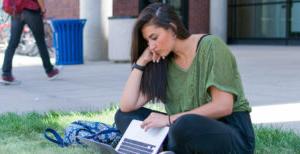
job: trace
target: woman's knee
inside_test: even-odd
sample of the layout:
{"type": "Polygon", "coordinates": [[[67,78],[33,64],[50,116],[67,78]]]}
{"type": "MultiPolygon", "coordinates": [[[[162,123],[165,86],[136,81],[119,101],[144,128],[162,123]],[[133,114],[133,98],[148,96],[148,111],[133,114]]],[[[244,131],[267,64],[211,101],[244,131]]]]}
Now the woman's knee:
{"type": "Polygon", "coordinates": [[[115,114],[114,116],[115,122],[121,121],[119,120],[124,116],[124,112],[123,112],[119,109],[118,109],[115,114]]]}
{"type": "Polygon", "coordinates": [[[133,119],[140,120],[144,120],[151,112],[151,110],[144,108],[140,108],[140,109],[130,112],[123,112],[119,109],[116,111],[114,119],[115,119],[115,123],[118,129],[123,133],[125,132],[130,123],[133,119]]]}
{"type": "Polygon", "coordinates": [[[189,115],[184,115],[178,118],[172,125],[170,129],[172,130],[172,132],[176,133],[180,133],[184,130],[192,127],[196,125],[196,123],[201,123],[207,120],[208,118],[203,116],[192,114],[187,114],[189,115]]]}
{"type": "Polygon", "coordinates": [[[129,118],[128,113],[124,112],[122,112],[119,108],[115,114],[114,118],[116,126],[123,134],[127,128],[129,124],[132,119],[129,118]]]}
{"type": "Polygon", "coordinates": [[[116,123],[118,121],[123,121],[125,119],[132,119],[143,120],[149,113],[150,115],[151,110],[150,112],[149,109],[144,108],[140,108],[140,109],[130,112],[124,112],[119,109],[117,111],[115,114],[115,119],[116,123]]]}
{"type": "Polygon", "coordinates": [[[177,151],[183,148],[186,150],[197,151],[214,151],[214,146],[225,151],[230,151],[232,147],[231,142],[231,131],[225,127],[222,123],[210,118],[204,116],[194,115],[184,115],[176,120],[170,128],[169,134],[170,144],[168,145],[170,149],[177,151]]]}
{"type": "Polygon", "coordinates": [[[207,117],[193,114],[188,114],[190,115],[184,115],[180,117],[174,122],[170,128],[169,132],[169,136],[176,142],[185,142],[195,137],[195,133],[204,134],[208,132],[205,132],[211,129],[210,127],[214,127],[211,124],[213,120],[207,117]]]}
{"type": "Polygon", "coordinates": [[[168,135],[170,140],[172,140],[171,144],[180,144],[177,142],[186,142],[184,141],[186,137],[185,133],[187,132],[186,129],[188,129],[190,127],[188,123],[192,123],[189,121],[192,121],[194,115],[186,115],[179,117],[170,127],[168,135]]]}

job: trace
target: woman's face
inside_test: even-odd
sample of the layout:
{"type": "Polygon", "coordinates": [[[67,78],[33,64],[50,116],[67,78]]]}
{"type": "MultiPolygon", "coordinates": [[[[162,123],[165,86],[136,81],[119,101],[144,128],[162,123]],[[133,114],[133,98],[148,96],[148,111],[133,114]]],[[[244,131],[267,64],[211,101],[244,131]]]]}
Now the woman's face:
{"type": "Polygon", "coordinates": [[[148,42],[148,46],[151,52],[153,52],[156,54],[161,57],[166,57],[174,48],[176,37],[176,36],[172,30],[170,29],[167,30],[161,27],[151,24],[150,25],[146,25],[142,28],[142,32],[144,39],[148,42]]]}

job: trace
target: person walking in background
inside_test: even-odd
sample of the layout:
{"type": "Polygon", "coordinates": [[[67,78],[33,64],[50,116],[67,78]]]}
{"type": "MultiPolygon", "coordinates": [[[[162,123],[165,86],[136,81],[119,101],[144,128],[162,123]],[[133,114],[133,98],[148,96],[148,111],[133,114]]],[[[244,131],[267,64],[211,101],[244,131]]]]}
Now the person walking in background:
{"type": "Polygon", "coordinates": [[[36,41],[45,71],[49,80],[55,79],[59,74],[59,70],[51,64],[49,55],[44,36],[44,32],[43,17],[45,16],[46,10],[44,0],[27,0],[22,2],[23,7],[22,12],[11,16],[11,32],[9,41],[8,46],[6,50],[2,67],[2,82],[8,85],[11,84],[20,83],[14,77],[12,73],[12,63],[16,48],[18,47],[23,29],[23,28],[26,23],[31,30],[36,41]]]}
{"type": "Polygon", "coordinates": [[[226,44],[219,38],[213,35],[201,34],[190,34],[186,29],[173,8],[165,4],[159,3],[154,3],[145,8],[138,17],[133,30],[131,55],[132,69],[122,95],[120,102],[120,108],[115,115],[115,122],[118,129],[124,133],[132,119],[143,120],[141,127],[145,129],[169,126],[170,127],[167,139],[165,143],[165,149],[175,152],[176,154],[221,153],[232,153],[249,154],[254,153],[255,143],[255,137],[252,124],[249,113],[251,109],[248,101],[245,97],[241,80],[235,58],[226,44]],[[150,101],[155,101],[159,100],[163,102],[167,113],[162,113],[143,107],[150,101]]]}

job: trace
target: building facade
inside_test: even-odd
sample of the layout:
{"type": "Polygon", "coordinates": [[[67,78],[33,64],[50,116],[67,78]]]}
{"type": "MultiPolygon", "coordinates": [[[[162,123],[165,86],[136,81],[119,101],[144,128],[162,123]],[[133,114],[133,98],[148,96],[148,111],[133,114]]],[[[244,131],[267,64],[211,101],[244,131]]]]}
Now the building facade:
{"type": "Polygon", "coordinates": [[[222,0],[113,0],[113,16],[137,16],[140,11],[149,4],[158,1],[172,5],[180,16],[186,27],[193,33],[214,33],[215,29],[223,28],[220,26],[227,27],[219,33],[223,33],[224,40],[231,44],[274,44],[289,45],[300,44],[300,0],[222,0]],[[223,20],[218,16],[222,16],[223,20]]]}
{"type": "Polygon", "coordinates": [[[128,48],[132,26],[139,13],[148,5],[154,2],[159,2],[166,3],[173,6],[185,25],[191,33],[208,33],[216,35],[220,37],[229,44],[237,44],[292,45],[300,45],[300,0],[71,0],[46,0],[47,12],[47,17],[54,18],[83,18],[87,19],[87,23],[85,27],[84,40],[84,49],[85,59],[90,60],[115,60],[126,61],[129,59],[128,48]],[[119,46],[111,45],[118,41],[119,46]],[[127,45],[121,46],[120,41],[127,45]],[[120,23],[122,23],[123,27],[119,27],[120,23]],[[121,51],[127,52],[121,55],[121,51]]]}
{"type": "Polygon", "coordinates": [[[46,18],[79,18],[80,16],[80,0],[45,0],[45,4],[47,9],[46,18]]]}

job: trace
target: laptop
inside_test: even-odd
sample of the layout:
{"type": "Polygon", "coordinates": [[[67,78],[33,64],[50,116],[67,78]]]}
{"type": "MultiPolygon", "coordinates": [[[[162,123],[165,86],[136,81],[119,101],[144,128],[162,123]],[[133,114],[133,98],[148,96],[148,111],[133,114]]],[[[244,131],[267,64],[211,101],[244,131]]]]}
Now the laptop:
{"type": "Polygon", "coordinates": [[[97,142],[83,138],[79,138],[81,142],[89,146],[90,147],[94,148],[101,153],[106,154],[131,154],[135,153],[142,154],[157,154],[159,149],[160,148],[162,143],[167,135],[169,130],[169,127],[157,128],[151,128],[146,131],[140,127],[142,123],[142,121],[136,120],[132,120],[129,126],[122,137],[115,149],[109,145],[97,142]]]}

